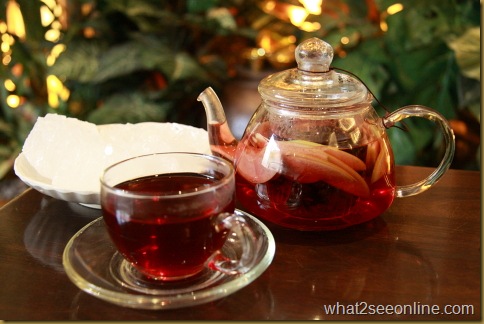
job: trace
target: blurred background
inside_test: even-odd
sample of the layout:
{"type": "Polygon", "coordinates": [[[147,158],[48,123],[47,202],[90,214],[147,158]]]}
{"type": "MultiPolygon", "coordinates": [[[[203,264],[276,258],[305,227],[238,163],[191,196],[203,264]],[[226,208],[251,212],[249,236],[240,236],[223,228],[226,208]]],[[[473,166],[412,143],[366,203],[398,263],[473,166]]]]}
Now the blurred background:
{"type": "MultiPolygon", "coordinates": [[[[306,38],[318,37],[331,44],[336,52],[332,66],[348,70],[357,75],[390,111],[409,104],[422,104],[436,109],[449,120],[456,136],[456,155],[451,168],[480,170],[480,121],[481,99],[480,68],[480,34],[481,0],[146,0],[0,0],[1,63],[0,68],[0,181],[5,195],[19,190],[12,171],[13,163],[37,117],[53,112],[100,124],[152,121],[181,123],[206,128],[204,110],[196,98],[209,85],[220,95],[235,135],[240,137],[250,116],[261,101],[256,88],[262,78],[277,71],[295,67],[294,48],[306,38]]],[[[429,122],[407,118],[409,131],[392,128],[389,132],[397,164],[434,166],[440,161],[442,146],[437,129],[429,122]]],[[[374,105],[381,116],[386,113],[382,108],[374,105]]]]}

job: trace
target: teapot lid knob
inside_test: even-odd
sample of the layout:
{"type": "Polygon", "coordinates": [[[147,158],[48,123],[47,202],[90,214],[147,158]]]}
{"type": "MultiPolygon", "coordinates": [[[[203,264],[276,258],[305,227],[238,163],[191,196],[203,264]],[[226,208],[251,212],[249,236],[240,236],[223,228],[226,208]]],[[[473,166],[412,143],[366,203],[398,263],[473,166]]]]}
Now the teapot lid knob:
{"type": "Polygon", "coordinates": [[[334,55],[333,48],[323,40],[316,38],[309,38],[298,45],[295,52],[295,56],[298,67],[275,73],[264,78],[260,83],[258,88],[263,100],[286,107],[292,107],[299,109],[312,110],[320,112],[338,108],[354,107],[371,103],[372,98],[364,84],[350,74],[337,72],[339,70],[330,68],[334,55]]]}
{"type": "Polygon", "coordinates": [[[333,49],[331,45],[320,39],[314,37],[309,39],[308,39],[298,45],[295,51],[295,57],[298,65],[298,69],[303,71],[312,72],[328,72],[333,59],[334,53],[333,49]]]}

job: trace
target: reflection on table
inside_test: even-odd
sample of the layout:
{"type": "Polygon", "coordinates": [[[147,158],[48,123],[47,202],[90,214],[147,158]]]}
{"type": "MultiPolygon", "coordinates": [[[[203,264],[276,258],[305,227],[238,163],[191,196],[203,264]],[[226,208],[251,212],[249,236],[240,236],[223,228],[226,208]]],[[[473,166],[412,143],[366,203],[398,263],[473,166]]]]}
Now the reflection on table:
{"type": "MultiPolygon", "coordinates": [[[[0,277],[5,278],[0,293],[0,318],[7,320],[206,320],[309,320],[313,319],[352,320],[398,319],[405,320],[475,320],[481,317],[480,297],[481,275],[480,242],[480,172],[451,170],[434,187],[420,195],[396,200],[388,211],[372,221],[343,230],[330,232],[299,232],[281,228],[266,223],[276,240],[276,255],[271,265],[259,278],[246,287],[224,298],[198,306],[171,310],[154,311],[125,308],[105,302],[78,289],[67,277],[62,266],[62,254],[65,244],[80,228],[102,215],[102,211],[47,197],[34,190],[27,191],[0,209],[0,247],[2,258],[0,265],[0,277]],[[364,315],[345,312],[350,305],[371,306],[394,306],[413,305],[422,308],[426,305],[437,305],[442,310],[447,305],[451,305],[462,314],[423,314],[419,313],[364,315]],[[339,306],[339,314],[330,314],[328,307],[339,306]]],[[[429,173],[431,169],[415,167],[398,167],[399,183],[410,183],[429,173]]]]}

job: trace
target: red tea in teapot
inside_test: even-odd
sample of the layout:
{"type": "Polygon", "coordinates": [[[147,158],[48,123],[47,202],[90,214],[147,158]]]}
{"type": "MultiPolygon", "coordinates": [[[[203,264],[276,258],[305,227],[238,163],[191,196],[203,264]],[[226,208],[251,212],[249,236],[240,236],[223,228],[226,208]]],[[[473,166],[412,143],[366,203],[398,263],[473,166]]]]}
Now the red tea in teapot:
{"type": "Polygon", "coordinates": [[[249,148],[252,144],[244,145],[246,152],[236,161],[237,175],[237,199],[243,208],[262,218],[283,226],[301,230],[330,229],[337,229],[367,221],[383,213],[391,204],[394,198],[395,181],[392,156],[389,152],[388,140],[386,136],[367,145],[346,150],[342,150],[308,141],[273,141],[273,152],[270,151],[271,140],[267,143],[265,149],[260,151],[254,150],[252,157],[249,148]],[[257,165],[257,153],[261,162],[257,165]],[[252,168],[245,166],[250,163],[252,168]],[[259,169],[253,166],[260,165],[259,169]]]}
{"type": "Polygon", "coordinates": [[[234,163],[236,171],[236,196],[241,208],[261,218],[285,227],[301,230],[334,230],[365,222],[374,218],[383,213],[391,204],[395,196],[395,181],[393,156],[387,135],[383,133],[378,137],[372,137],[370,143],[349,149],[341,149],[305,140],[284,140],[273,133],[267,123],[256,128],[262,132],[247,133],[237,145],[225,145],[219,142],[226,124],[210,125],[210,133],[211,148],[214,153],[225,157],[235,155],[234,163]]]}

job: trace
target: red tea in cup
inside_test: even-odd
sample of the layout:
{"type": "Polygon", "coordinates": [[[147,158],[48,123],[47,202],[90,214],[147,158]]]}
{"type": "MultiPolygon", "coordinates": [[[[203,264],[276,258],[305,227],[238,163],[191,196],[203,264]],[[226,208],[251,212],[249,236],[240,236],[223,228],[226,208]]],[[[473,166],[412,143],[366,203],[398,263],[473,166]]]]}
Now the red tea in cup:
{"type": "Polygon", "coordinates": [[[110,236],[118,251],[136,270],[151,279],[163,281],[172,281],[191,277],[199,273],[217,259],[228,235],[239,220],[233,214],[235,206],[235,184],[233,167],[223,159],[206,155],[186,153],[162,153],[133,158],[114,165],[107,169],[102,177],[101,203],[104,220],[110,236]]]}

